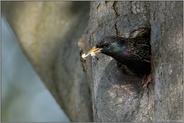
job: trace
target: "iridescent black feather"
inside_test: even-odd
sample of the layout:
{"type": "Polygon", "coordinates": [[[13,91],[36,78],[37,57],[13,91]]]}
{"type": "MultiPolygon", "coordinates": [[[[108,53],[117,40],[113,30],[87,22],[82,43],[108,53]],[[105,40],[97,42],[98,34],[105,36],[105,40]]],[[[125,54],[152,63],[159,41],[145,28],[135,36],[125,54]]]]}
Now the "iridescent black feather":
{"type": "Polygon", "coordinates": [[[127,72],[132,75],[136,75],[144,79],[151,73],[151,50],[150,39],[146,37],[127,38],[120,37],[116,36],[109,36],[111,37],[106,37],[101,40],[96,46],[98,48],[102,48],[101,53],[108,55],[112,57],[119,62],[118,66],[122,68],[123,71],[127,72]]]}

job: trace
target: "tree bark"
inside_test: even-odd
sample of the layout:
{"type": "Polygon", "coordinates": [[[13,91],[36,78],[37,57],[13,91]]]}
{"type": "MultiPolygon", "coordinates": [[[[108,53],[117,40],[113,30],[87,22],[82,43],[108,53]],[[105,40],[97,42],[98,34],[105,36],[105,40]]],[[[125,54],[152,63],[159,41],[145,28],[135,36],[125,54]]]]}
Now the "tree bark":
{"type": "Polygon", "coordinates": [[[98,60],[94,59],[87,59],[87,70],[92,82],[91,86],[94,121],[133,121],[155,121],[182,121],[183,112],[182,108],[183,104],[182,67],[182,34],[183,36],[182,27],[183,27],[182,22],[183,18],[182,11],[183,9],[182,2],[92,2],[91,7],[89,23],[86,33],[86,46],[85,51],[89,50],[93,46],[103,37],[113,35],[118,35],[124,37],[129,37],[132,30],[142,27],[147,27],[151,28],[152,63],[152,82],[149,89],[143,89],[140,85],[140,81],[138,78],[125,75],[117,68],[116,61],[107,56],[100,54],[98,56],[98,60]]]}
{"type": "Polygon", "coordinates": [[[183,51],[182,53],[183,48],[182,43],[183,45],[183,2],[173,2],[151,2],[150,11],[151,16],[150,21],[152,29],[151,39],[152,49],[152,60],[154,88],[153,89],[153,107],[154,111],[153,118],[154,121],[178,121],[183,122],[183,68],[182,70],[183,62],[183,51]]]}
{"type": "Polygon", "coordinates": [[[15,33],[24,52],[45,84],[57,101],[67,114],[71,121],[122,121],[120,122],[133,121],[139,122],[146,121],[154,122],[165,121],[174,121],[181,122],[183,119],[183,81],[182,76],[183,72],[182,68],[183,64],[182,44],[183,36],[183,2],[125,2],[91,2],[89,14],[89,3],[73,2],[57,2],[3,2],[3,13],[15,33]],[[112,35],[116,35],[124,37],[129,37],[132,31],[142,27],[147,27],[151,28],[152,66],[152,82],[149,89],[142,89],[140,78],[129,76],[124,74],[117,68],[116,61],[110,57],[102,54],[97,55],[97,59],[88,58],[85,60],[81,59],[81,54],[86,52],[91,48],[103,37],[112,35]],[[78,41],[79,49],[77,45],[78,41]]]}

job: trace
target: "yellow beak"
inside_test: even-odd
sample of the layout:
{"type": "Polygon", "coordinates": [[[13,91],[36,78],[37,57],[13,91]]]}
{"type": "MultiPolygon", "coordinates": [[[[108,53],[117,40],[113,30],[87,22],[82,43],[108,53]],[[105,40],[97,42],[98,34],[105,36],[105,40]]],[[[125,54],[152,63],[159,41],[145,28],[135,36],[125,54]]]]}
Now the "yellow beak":
{"type": "Polygon", "coordinates": [[[99,48],[93,47],[92,49],[88,51],[87,55],[91,54],[92,52],[96,54],[101,52],[101,49],[99,48]]]}
{"type": "Polygon", "coordinates": [[[100,48],[93,47],[91,50],[89,50],[87,54],[83,54],[82,57],[82,58],[86,59],[85,58],[90,55],[94,57],[97,53],[100,53],[102,49],[100,48]]]}

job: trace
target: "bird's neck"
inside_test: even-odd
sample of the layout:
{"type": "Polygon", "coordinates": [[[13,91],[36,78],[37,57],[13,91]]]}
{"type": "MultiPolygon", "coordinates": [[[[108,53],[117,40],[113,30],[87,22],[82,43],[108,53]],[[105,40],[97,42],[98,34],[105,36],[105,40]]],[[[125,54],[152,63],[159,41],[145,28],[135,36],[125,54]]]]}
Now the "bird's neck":
{"type": "Polygon", "coordinates": [[[132,52],[127,49],[124,50],[118,53],[113,55],[112,57],[116,60],[121,63],[125,63],[129,62],[128,59],[130,57],[131,53],[132,52]]]}

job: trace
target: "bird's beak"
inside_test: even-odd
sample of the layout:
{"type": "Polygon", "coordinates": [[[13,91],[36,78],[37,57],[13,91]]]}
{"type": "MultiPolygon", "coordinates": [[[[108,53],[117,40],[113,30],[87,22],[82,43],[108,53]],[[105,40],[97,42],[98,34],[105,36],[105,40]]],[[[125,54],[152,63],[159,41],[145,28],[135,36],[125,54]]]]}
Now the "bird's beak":
{"type": "Polygon", "coordinates": [[[102,49],[100,48],[93,47],[92,49],[88,51],[87,55],[90,55],[92,53],[96,53],[94,54],[100,53],[102,49]]]}
{"type": "Polygon", "coordinates": [[[85,58],[90,55],[94,57],[97,53],[100,53],[102,49],[100,48],[93,47],[91,50],[89,50],[87,54],[83,54],[82,57],[82,58],[86,59],[85,58]]]}

